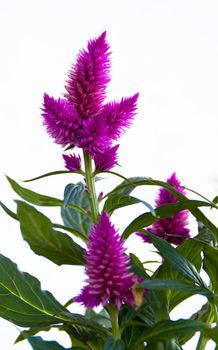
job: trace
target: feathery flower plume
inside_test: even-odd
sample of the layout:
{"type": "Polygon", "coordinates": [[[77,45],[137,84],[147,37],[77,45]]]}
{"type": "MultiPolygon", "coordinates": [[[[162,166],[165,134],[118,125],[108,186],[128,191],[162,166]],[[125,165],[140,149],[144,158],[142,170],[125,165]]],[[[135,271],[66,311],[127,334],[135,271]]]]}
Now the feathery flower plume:
{"type": "MultiPolygon", "coordinates": [[[[42,111],[43,122],[46,127],[48,134],[53,138],[55,142],[63,146],[70,145],[82,148],[91,155],[93,159],[96,158],[98,166],[103,161],[99,154],[106,157],[105,163],[108,162],[109,152],[111,157],[110,167],[114,166],[116,162],[112,160],[112,150],[111,154],[108,149],[113,149],[113,141],[118,139],[123,132],[130,126],[136,111],[138,94],[128,98],[122,98],[120,102],[112,102],[104,104],[106,93],[106,88],[110,80],[109,72],[111,63],[109,58],[110,54],[109,49],[109,45],[106,40],[106,31],[96,39],[89,41],[86,50],[81,50],[78,55],[75,63],[71,67],[66,84],[66,89],[65,98],[56,100],[48,95],[44,94],[44,101],[42,111]]],[[[116,158],[114,153],[114,159],[116,158]]]]}
{"type": "MultiPolygon", "coordinates": [[[[190,237],[189,230],[186,226],[188,223],[188,210],[183,210],[179,212],[168,218],[164,218],[157,221],[151,226],[146,229],[149,232],[168,241],[169,242],[176,245],[183,243],[183,241],[190,237]]],[[[156,207],[158,207],[165,204],[174,203],[178,202],[178,199],[170,192],[165,188],[161,188],[155,201],[156,207]]],[[[171,177],[167,179],[167,183],[171,184],[176,190],[182,194],[185,194],[185,190],[180,187],[180,181],[177,179],[175,171],[171,176],[171,177]]],[[[136,233],[146,242],[151,242],[149,237],[140,233],[136,233]]]]}
{"type": "Polygon", "coordinates": [[[106,171],[109,170],[115,166],[117,162],[117,151],[119,147],[119,145],[116,145],[112,147],[105,150],[104,153],[96,153],[94,156],[94,158],[96,170],[102,171],[106,171]]]}
{"type": "Polygon", "coordinates": [[[77,156],[74,154],[70,155],[63,155],[63,158],[65,162],[65,166],[68,170],[73,171],[77,171],[81,169],[81,157],[79,155],[77,156]]]}
{"type": "Polygon", "coordinates": [[[95,307],[101,304],[105,305],[112,302],[119,309],[123,302],[133,305],[134,304],[132,291],[131,289],[135,282],[134,275],[129,272],[129,256],[124,255],[125,249],[123,246],[123,242],[120,238],[111,222],[106,212],[104,212],[101,217],[99,223],[92,228],[89,237],[88,249],[86,255],[86,268],[85,270],[88,277],[86,286],[82,289],[81,294],[73,299],[77,302],[83,303],[86,307],[91,308],[95,307]]]}

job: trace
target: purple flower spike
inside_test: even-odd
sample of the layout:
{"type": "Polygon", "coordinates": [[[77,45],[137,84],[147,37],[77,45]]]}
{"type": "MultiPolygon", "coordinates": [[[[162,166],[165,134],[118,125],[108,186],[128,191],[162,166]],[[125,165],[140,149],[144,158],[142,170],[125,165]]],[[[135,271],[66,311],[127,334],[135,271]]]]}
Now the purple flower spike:
{"type": "Polygon", "coordinates": [[[131,124],[136,111],[137,105],[136,105],[139,94],[138,93],[133,96],[128,98],[124,98],[119,102],[112,102],[105,105],[102,113],[102,117],[105,119],[105,123],[109,134],[112,139],[117,140],[125,129],[129,127],[130,127],[131,124]]]}
{"type": "Polygon", "coordinates": [[[96,170],[102,171],[106,171],[109,170],[115,166],[117,162],[117,151],[119,147],[119,145],[115,145],[117,146],[114,146],[105,150],[104,153],[96,153],[94,157],[95,164],[96,170]]]}
{"type": "Polygon", "coordinates": [[[48,94],[44,94],[44,102],[42,110],[43,111],[42,116],[44,120],[44,125],[46,126],[48,134],[54,139],[56,143],[65,146],[70,143],[75,143],[75,132],[79,125],[79,117],[77,113],[69,103],[67,100],[61,99],[55,100],[52,96],[51,98],[48,94]]]}
{"type": "Polygon", "coordinates": [[[93,227],[89,237],[88,249],[86,255],[86,273],[88,277],[87,282],[88,284],[82,290],[80,295],[73,299],[74,301],[83,303],[86,307],[91,308],[95,307],[101,304],[105,305],[112,302],[119,310],[123,302],[134,305],[132,290],[132,288],[135,282],[134,275],[129,272],[129,257],[124,255],[125,249],[123,246],[123,242],[110,222],[109,216],[104,212],[101,217],[99,223],[93,227]]]}
{"type": "Polygon", "coordinates": [[[65,166],[68,170],[73,171],[79,171],[81,168],[81,157],[78,155],[77,157],[74,153],[73,155],[63,155],[63,158],[65,162],[65,166]]]}
{"type": "Polygon", "coordinates": [[[89,40],[87,50],[80,51],[76,63],[72,67],[69,73],[69,78],[66,87],[67,92],[66,97],[73,105],[81,117],[85,119],[91,116],[98,114],[101,109],[105,96],[105,89],[110,80],[109,74],[110,64],[109,57],[110,53],[108,53],[109,47],[108,43],[106,41],[106,32],[103,32],[100,37],[94,40],[89,40]]]}
{"type": "MultiPolygon", "coordinates": [[[[183,210],[168,218],[164,218],[157,221],[151,226],[147,228],[147,231],[155,235],[164,239],[173,244],[178,245],[182,243],[188,238],[190,237],[189,232],[190,231],[186,226],[188,223],[188,210],[183,210]]],[[[165,188],[161,188],[155,202],[157,208],[158,207],[165,204],[174,203],[178,202],[178,199],[170,192],[165,188]]],[[[185,193],[184,189],[180,187],[180,182],[177,178],[174,172],[171,177],[167,179],[167,183],[171,184],[176,190],[182,194],[186,194],[185,193]]],[[[146,242],[152,243],[149,237],[140,233],[136,233],[146,242]]]]}

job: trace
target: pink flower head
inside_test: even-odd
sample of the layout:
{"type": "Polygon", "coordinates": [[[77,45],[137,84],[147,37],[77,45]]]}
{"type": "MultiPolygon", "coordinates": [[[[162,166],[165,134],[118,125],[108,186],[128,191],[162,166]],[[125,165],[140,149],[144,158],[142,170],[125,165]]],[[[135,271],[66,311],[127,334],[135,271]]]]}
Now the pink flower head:
{"type": "MultiPolygon", "coordinates": [[[[55,142],[64,146],[70,144],[81,148],[90,153],[93,158],[100,154],[108,159],[109,149],[114,149],[112,148],[113,141],[118,139],[124,130],[130,126],[136,111],[136,106],[138,94],[128,98],[122,98],[120,102],[113,102],[104,104],[106,93],[106,88],[110,80],[109,72],[111,63],[109,58],[110,54],[109,49],[109,45],[106,40],[106,31],[97,38],[89,41],[86,50],[81,50],[78,55],[75,63],[71,67],[66,85],[65,99],[55,99],[45,94],[44,100],[42,117],[48,133],[53,138],[55,142]]],[[[115,161],[110,163],[115,164],[115,161]]]]}
{"type": "Polygon", "coordinates": [[[111,303],[115,304],[118,310],[121,307],[122,301],[132,305],[134,304],[132,290],[132,288],[135,282],[134,275],[129,272],[129,256],[124,255],[125,249],[123,246],[123,242],[112,225],[106,212],[104,212],[101,217],[99,223],[92,228],[89,237],[88,249],[86,255],[86,266],[85,270],[88,277],[86,286],[82,289],[81,294],[74,299],[77,302],[83,303],[86,307],[91,308],[95,307],[101,304],[104,305],[111,303]]]}
{"type": "Polygon", "coordinates": [[[94,156],[94,158],[96,170],[102,171],[106,171],[109,170],[115,166],[117,162],[117,151],[119,147],[119,145],[116,145],[112,147],[105,150],[104,153],[96,153],[94,156]]]}
{"type": "MultiPolygon", "coordinates": [[[[164,239],[173,244],[178,245],[182,243],[185,240],[190,237],[189,230],[186,226],[188,223],[188,210],[183,210],[179,212],[168,218],[164,218],[157,221],[153,223],[153,225],[147,228],[147,231],[155,235],[164,239]]],[[[178,199],[170,192],[165,188],[160,188],[158,195],[155,202],[157,208],[158,207],[165,204],[174,203],[178,202],[178,199]]],[[[167,179],[167,183],[171,184],[176,190],[182,194],[185,194],[185,190],[180,187],[180,181],[177,179],[175,171],[171,177],[167,179]]],[[[146,242],[151,242],[150,238],[144,234],[138,233],[139,236],[146,242]]]]}
{"type": "Polygon", "coordinates": [[[77,156],[74,154],[70,155],[63,155],[63,158],[65,162],[65,166],[68,170],[73,171],[79,171],[81,168],[81,157],[79,155],[77,156]]]}

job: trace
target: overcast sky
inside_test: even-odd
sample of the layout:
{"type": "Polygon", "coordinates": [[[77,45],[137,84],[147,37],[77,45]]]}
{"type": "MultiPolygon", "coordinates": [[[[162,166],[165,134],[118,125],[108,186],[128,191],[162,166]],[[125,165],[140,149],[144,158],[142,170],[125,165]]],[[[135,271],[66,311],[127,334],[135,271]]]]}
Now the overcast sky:
{"type": "MultiPolygon", "coordinates": [[[[218,5],[217,1],[185,0],[181,1],[157,0],[112,0],[108,1],[98,0],[0,0],[0,35],[1,39],[0,74],[0,109],[1,117],[0,140],[1,151],[0,158],[0,199],[14,210],[13,198],[17,198],[10,189],[5,179],[4,173],[17,180],[33,177],[46,172],[63,169],[62,152],[61,148],[53,143],[44,130],[40,116],[42,97],[45,91],[55,97],[63,96],[65,82],[69,68],[79,50],[86,45],[88,39],[96,37],[106,30],[112,53],[112,79],[108,92],[108,100],[117,99],[140,92],[138,114],[132,127],[121,140],[119,163],[123,166],[117,169],[126,176],[142,175],[164,180],[175,170],[182,183],[212,199],[218,194],[217,142],[218,117],[218,5]]],[[[20,269],[31,273],[42,281],[42,287],[51,291],[59,301],[64,302],[81,289],[81,269],[67,266],[59,268],[44,258],[34,255],[20,236],[18,224],[7,217],[1,210],[0,215],[1,229],[0,252],[18,263],[20,269]]],[[[66,184],[71,181],[79,181],[78,177],[63,176],[50,178],[29,184],[29,188],[43,193],[61,198],[66,184]]],[[[0,318],[0,347],[5,350],[29,350],[28,344],[23,343],[13,346],[13,342],[18,334],[16,328],[0,318]]],[[[114,224],[121,229],[127,224],[127,220],[143,210],[141,208],[131,209],[113,216],[114,224]]],[[[152,204],[156,189],[140,189],[138,195],[152,204]]],[[[131,241],[135,254],[138,250],[140,257],[146,259],[144,251],[149,255],[145,248],[137,241],[131,241]]],[[[59,215],[58,211],[48,209],[46,212],[54,219],[59,215]]],[[[208,216],[218,223],[214,212],[207,211],[208,216]]],[[[194,221],[190,218],[193,234],[197,231],[194,221]]],[[[104,183],[109,189],[111,185],[111,178],[104,183]]],[[[68,339],[63,339],[63,345],[69,346],[68,339]]],[[[184,350],[190,350],[194,345],[188,345],[184,350]]],[[[192,313],[187,306],[186,310],[188,316],[192,313]]],[[[214,349],[209,343],[207,350],[214,349]]],[[[197,198],[190,193],[189,198],[197,198]]],[[[45,335],[50,340],[53,335],[45,335]]]]}

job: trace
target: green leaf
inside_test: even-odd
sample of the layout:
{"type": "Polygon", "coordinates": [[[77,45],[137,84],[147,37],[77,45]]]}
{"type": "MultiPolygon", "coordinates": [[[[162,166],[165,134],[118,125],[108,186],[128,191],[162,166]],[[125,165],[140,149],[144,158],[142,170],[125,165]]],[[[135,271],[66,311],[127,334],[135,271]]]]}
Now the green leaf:
{"type": "Polygon", "coordinates": [[[125,345],[122,340],[117,340],[112,337],[108,337],[105,342],[104,346],[104,350],[125,350],[125,345]]]}
{"type": "Polygon", "coordinates": [[[63,201],[59,199],[52,197],[46,196],[35,192],[25,188],[21,186],[16,182],[14,180],[7,176],[7,178],[13,190],[22,198],[28,202],[29,202],[36,205],[43,206],[59,206],[63,205],[63,201]]]}
{"type": "MultiPolygon", "coordinates": [[[[60,345],[55,341],[46,341],[44,340],[40,337],[29,337],[28,340],[33,349],[34,350],[68,350],[60,345]]],[[[69,350],[71,350],[72,349],[67,349],[69,350]]]]}
{"type": "Polygon", "coordinates": [[[148,203],[135,197],[130,196],[121,194],[117,194],[119,195],[114,195],[109,197],[105,203],[104,206],[103,211],[105,211],[111,215],[112,214],[114,210],[127,206],[141,203],[145,205],[152,213],[152,215],[155,215],[155,212],[152,206],[148,203]]]}
{"type": "Polygon", "coordinates": [[[35,327],[34,329],[34,327],[21,331],[19,335],[16,339],[14,343],[15,344],[28,338],[33,336],[42,331],[48,331],[52,328],[50,327],[55,327],[53,324],[52,326],[44,327],[35,327]]]}
{"type": "Polygon", "coordinates": [[[205,287],[205,285],[194,265],[189,261],[179,252],[174,248],[166,241],[165,240],[154,235],[148,232],[147,235],[151,238],[152,242],[157,249],[164,258],[165,259],[169,261],[173,268],[174,268],[179,272],[185,277],[200,286],[205,287]]]}
{"type": "Polygon", "coordinates": [[[55,299],[51,293],[41,290],[40,283],[36,278],[27,273],[20,272],[18,269],[16,264],[9,259],[2,255],[0,255],[0,316],[22,327],[42,327],[61,322],[61,317],[58,316],[64,309],[59,302],[55,299]]]}
{"type": "Polygon", "coordinates": [[[183,320],[182,319],[175,321],[167,320],[158,322],[155,326],[149,329],[145,329],[141,336],[139,336],[136,342],[136,344],[138,344],[149,339],[155,339],[155,341],[160,340],[165,340],[169,339],[176,338],[181,335],[191,333],[198,331],[201,331],[206,328],[206,326],[203,322],[190,320],[183,320]]]}
{"type": "Polygon", "coordinates": [[[217,196],[211,201],[214,202],[216,204],[218,204],[218,196],[217,196]]]}
{"type": "Polygon", "coordinates": [[[194,238],[200,241],[208,244],[213,243],[211,244],[215,245],[215,238],[213,234],[202,222],[198,222],[198,235],[194,238]]]}
{"type": "Polygon", "coordinates": [[[218,293],[218,248],[212,247],[208,245],[205,244],[205,245],[203,249],[204,254],[203,267],[204,269],[207,273],[210,278],[214,292],[217,293],[218,293]]]}
{"type": "Polygon", "coordinates": [[[148,226],[149,226],[160,219],[161,218],[165,218],[170,217],[180,211],[186,209],[190,209],[188,210],[201,206],[210,206],[210,204],[206,202],[202,201],[192,200],[183,200],[183,201],[171,204],[162,205],[155,210],[155,217],[154,215],[150,213],[146,213],[142,214],[132,221],[125,230],[122,236],[123,239],[127,239],[130,235],[130,234],[148,226]]]}
{"type": "Polygon", "coordinates": [[[17,215],[12,211],[5,205],[0,201],[0,205],[5,212],[6,213],[11,217],[16,220],[18,220],[17,215]]]}
{"type": "MultiPolygon", "coordinates": [[[[203,244],[199,241],[194,239],[189,239],[185,241],[175,249],[190,261],[194,265],[198,272],[199,272],[202,266],[202,257],[201,253],[203,248],[203,244]]],[[[179,272],[172,267],[169,261],[165,260],[161,266],[156,271],[154,275],[155,278],[161,278],[159,279],[165,278],[173,280],[179,280],[185,282],[189,281],[179,272]]],[[[177,305],[190,296],[183,291],[172,291],[168,293],[169,307],[170,311],[177,305]]]]}
{"type": "Polygon", "coordinates": [[[39,212],[33,207],[26,203],[21,201],[17,201],[17,215],[20,222],[20,226],[22,235],[24,240],[29,244],[31,248],[36,254],[41,255],[47,258],[55,263],[59,265],[65,264],[76,265],[84,265],[84,254],[85,250],[76,243],[68,235],[54,230],[51,222],[46,216],[39,212]]]}
{"type": "Polygon", "coordinates": [[[141,185],[145,178],[143,177],[132,177],[125,180],[122,183],[116,187],[107,195],[108,197],[111,195],[118,194],[123,195],[127,195],[127,196],[137,187],[140,182],[141,185]]]}
{"type": "Polygon", "coordinates": [[[179,280],[161,279],[147,279],[140,283],[139,287],[156,290],[179,290],[190,294],[190,295],[194,294],[198,294],[211,298],[213,297],[213,294],[209,289],[196,286],[196,285],[190,283],[186,283],[179,280]]]}
{"type": "Polygon", "coordinates": [[[218,344],[218,326],[215,326],[217,327],[205,329],[203,333],[204,333],[204,334],[208,339],[212,339],[216,344],[217,346],[218,344]]]}
{"type": "Polygon", "coordinates": [[[33,181],[47,177],[55,175],[64,174],[79,174],[83,175],[83,172],[81,171],[76,171],[62,170],[58,170],[60,171],[55,171],[44,174],[41,175],[27,180],[22,181],[25,182],[29,182],[33,181]]]}
{"type": "Polygon", "coordinates": [[[91,218],[83,213],[89,212],[90,208],[88,197],[85,188],[84,184],[79,183],[77,184],[68,184],[65,189],[64,194],[64,199],[65,207],[61,207],[61,214],[65,225],[70,227],[81,233],[86,238],[92,226],[91,218]],[[75,205],[83,210],[83,212],[79,212],[69,206],[75,205]]]}

